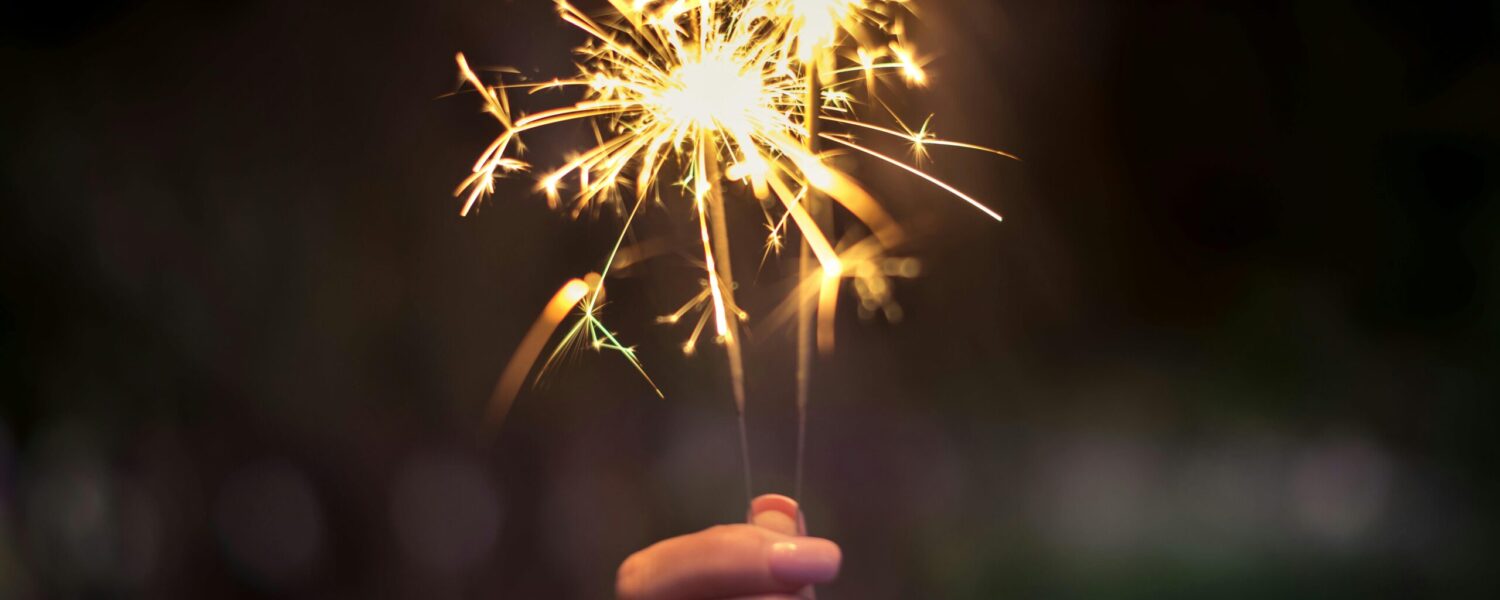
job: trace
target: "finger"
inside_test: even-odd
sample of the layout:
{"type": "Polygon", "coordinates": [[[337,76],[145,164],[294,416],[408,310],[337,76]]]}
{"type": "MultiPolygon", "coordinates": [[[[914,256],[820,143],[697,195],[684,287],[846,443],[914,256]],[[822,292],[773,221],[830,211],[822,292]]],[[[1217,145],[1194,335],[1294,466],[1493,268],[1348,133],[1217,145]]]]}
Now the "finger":
{"type": "MultiPolygon", "coordinates": [[[[749,522],[754,525],[787,535],[805,535],[805,527],[802,523],[802,516],[798,503],[789,497],[777,494],[765,494],[752,501],[749,511],[749,522]]],[[[816,596],[812,586],[805,586],[793,597],[799,600],[813,600],[816,596]]]]}
{"type": "Polygon", "coordinates": [[[837,574],[841,559],[839,547],[829,540],[789,536],[751,525],[722,525],[693,534],[663,541],[633,555],[622,564],[617,579],[617,595],[624,600],[682,600],[767,594],[790,594],[810,584],[831,581],[837,574]]]}
{"type": "Polygon", "coordinates": [[[801,596],[781,594],[773,594],[769,595],[741,596],[738,597],[725,599],[723,600],[802,600],[801,596]]]}
{"type": "Polygon", "coordinates": [[[767,494],[756,498],[751,504],[748,521],[752,524],[786,535],[801,535],[805,533],[804,529],[799,526],[800,510],[796,501],[788,497],[777,494],[767,494]]]}

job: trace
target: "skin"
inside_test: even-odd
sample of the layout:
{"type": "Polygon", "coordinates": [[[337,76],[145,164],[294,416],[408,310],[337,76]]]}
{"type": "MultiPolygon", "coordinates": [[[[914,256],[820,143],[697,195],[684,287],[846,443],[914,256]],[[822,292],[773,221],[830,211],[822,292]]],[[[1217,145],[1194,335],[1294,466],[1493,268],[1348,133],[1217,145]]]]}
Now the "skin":
{"type": "Polygon", "coordinates": [[[781,495],[764,495],[752,501],[746,524],[721,525],[659,542],[633,554],[622,563],[617,574],[616,595],[621,600],[793,600],[813,598],[812,585],[831,581],[837,574],[841,557],[840,549],[832,541],[805,536],[806,529],[795,501],[781,495]]]}

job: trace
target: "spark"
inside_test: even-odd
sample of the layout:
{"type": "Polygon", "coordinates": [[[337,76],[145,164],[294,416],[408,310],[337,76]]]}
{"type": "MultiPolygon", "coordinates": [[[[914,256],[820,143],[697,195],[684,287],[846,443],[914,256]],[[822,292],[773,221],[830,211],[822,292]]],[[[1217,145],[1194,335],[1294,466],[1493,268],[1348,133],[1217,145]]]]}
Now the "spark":
{"type": "Polygon", "coordinates": [[[482,199],[495,193],[495,180],[532,171],[521,136],[563,123],[588,122],[596,140],[538,176],[537,189],[552,207],[575,216],[605,206],[625,217],[612,249],[596,277],[569,282],[553,299],[527,335],[496,391],[495,406],[508,407],[540,353],[540,345],[558,329],[565,313],[578,315],[540,369],[544,372],[572,347],[619,352],[644,376],[640,360],[601,320],[605,282],[622,261],[637,261],[639,253],[621,249],[645,205],[685,211],[696,220],[695,253],[700,255],[704,288],[675,311],[658,319],[663,325],[694,324],[682,351],[694,354],[706,325],[712,323],[713,340],[726,349],[736,406],[743,417],[742,330],[749,318],[738,303],[725,206],[728,197],[760,199],[769,226],[762,263],[794,232],[817,268],[804,268],[784,308],[816,310],[818,347],[832,349],[834,315],[842,282],[851,280],[863,314],[881,313],[899,320],[890,279],[915,275],[915,262],[888,256],[904,237],[898,223],[859,182],[829,162],[820,142],[829,142],[851,156],[873,157],[936,186],[999,221],[998,212],[920,168],[934,147],[960,148],[1011,156],[983,146],[938,139],[929,129],[930,118],[914,131],[897,117],[892,127],[865,120],[858,109],[878,102],[876,83],[890,74],[910,88],[930,85],[923,58],[906,39],[907,0],[610,0],[611,8],[596,19],[565,0],[557,0],[558,14],[587,38],[577,50],[577,74],[535,82],[524,81],[514,70],[502,70],[493,84],[481,80],[461,53],[457,57],[459,72],[500,126],[500,133],[478,158],[454,195],[464,196],[461,214],[469,215],[482,199]],[[546,90],[573,90],[580,96],[574,103],[520,115],[506,96],[513,91],[534,93],[546,90]],[[834,245],[831,206],[841,206],[870,236],[834,245]],[[910,144],[914,165],[875,150],[855,134],[886,136],[910,144]],[[862,83],[863,101],[850,88],[862,83]]]}

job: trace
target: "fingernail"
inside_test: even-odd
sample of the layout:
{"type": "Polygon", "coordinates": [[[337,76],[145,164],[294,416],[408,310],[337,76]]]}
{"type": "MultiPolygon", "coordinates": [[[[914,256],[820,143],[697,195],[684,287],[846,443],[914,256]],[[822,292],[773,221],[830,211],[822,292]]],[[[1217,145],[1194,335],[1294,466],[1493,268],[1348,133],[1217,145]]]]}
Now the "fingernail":
{"type": "Polygon", "coordinates": [[[765,494],[754,499],[751,504],[750,510],[751,516],[767,511],[775,511],[783,513],[794,520],[800,513],[798,503],[789,497],[778,494],[765,494]]]}
{"type": "Polygon", "coordinates": [[[777,494],[766,494],[753,499],[747,517],[747,522],[782,534],[795,536],[806,535],[805,527],[801,523],[801,512],[796,501],[788,497],[777,494]]]}
{"type": "Polygon", "coordinates": [[[837,576],[841,561],[841,552],[838,546],[830,541],[817,538],[799,538],[792,540],[774,543],[770,548],[769,565],[772,575],[783,582],[792,583],[811,584],[824,583],[832,580],[837,576]]]}

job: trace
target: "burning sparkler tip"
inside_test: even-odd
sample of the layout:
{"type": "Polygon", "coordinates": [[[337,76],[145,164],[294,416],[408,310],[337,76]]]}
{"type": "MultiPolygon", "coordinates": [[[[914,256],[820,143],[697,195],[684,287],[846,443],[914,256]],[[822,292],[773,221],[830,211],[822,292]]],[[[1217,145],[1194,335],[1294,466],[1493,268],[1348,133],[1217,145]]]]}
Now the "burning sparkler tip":
{"type": "Polygon", "coordinates": [[[739,407],[744,408],[738,332],[750,316],[738,307],[723,198],[736,181],[750,187],[772,224],[766,242],[767,255],[780,250],[787,239],[809,248],[816,263],[793,293],[799,308],[817,313],[817,347],[825,353],[833,347],[833,319],[843,278],[861,295],[861,313],[883,310],[892,321],[901,318],[884,277],[915,275],[915,262],[881,266],[885,250],[901,242],[902,230],[880,204],[819,148],[824,142],[889,163],[934,185],[1001,222],[1001,215],[920,168],[937,147],[967,148],[1015,158],[1006,152],[938,138],[929,128],[931,116],[913,131],[892,112],[900,130],[862,120],[858,108],[876,103],[877,80],[900,77],[910,88],[930,85],[924,58],[908,43],[902,15],[912,12],[907,0],[610,0],[614,13],[596,19],[565,0],[555,0],[561,19],[587,34],[576,76],[541,81],[525,78],[489,85],[478,77],[462,52],[454,54],[461,77],[483,97],[485,111],[499,121],[501,129],[454,194],[467,197],[460,213],[466,216],[495,191],[498,177],[529,170],[520,136],[530,131],[570,122],[591,123],[596,143],[538,178],[536,188],[551,206],[578,215],[604,206],[627,218],[602,272],[570,281],[559,290],[526,339],[508,367],[496,392],[497,406],[507,407],[540,348],[568,314],[579,315],[541,370],[578,345],[620,353],[660,393],[631,348],[600,322],[605,277],[632,261],[620,251],[648,197],[662,203],[662,188],[680,186],[696,215],[706,278],[703,291],[675,313],[655,320],[673,326],[695,310],[696,325],[681,349],[690,357],[711,320],[713,343],[727,347],[739,407]],[[534,93],[546,90],[577,90],[583,97],[573,104],[529,114],[514,113],[506,96],[511,89],[534,93]],[[836,204],[874,233],[868,242],[834,244],[828,218],[836,204]],[[857,142],[855,133],[884,135],[909,143],[916,167],[857,142]],[[850,90],[863,81],[870,102],[860,102],[850,90]]]}

